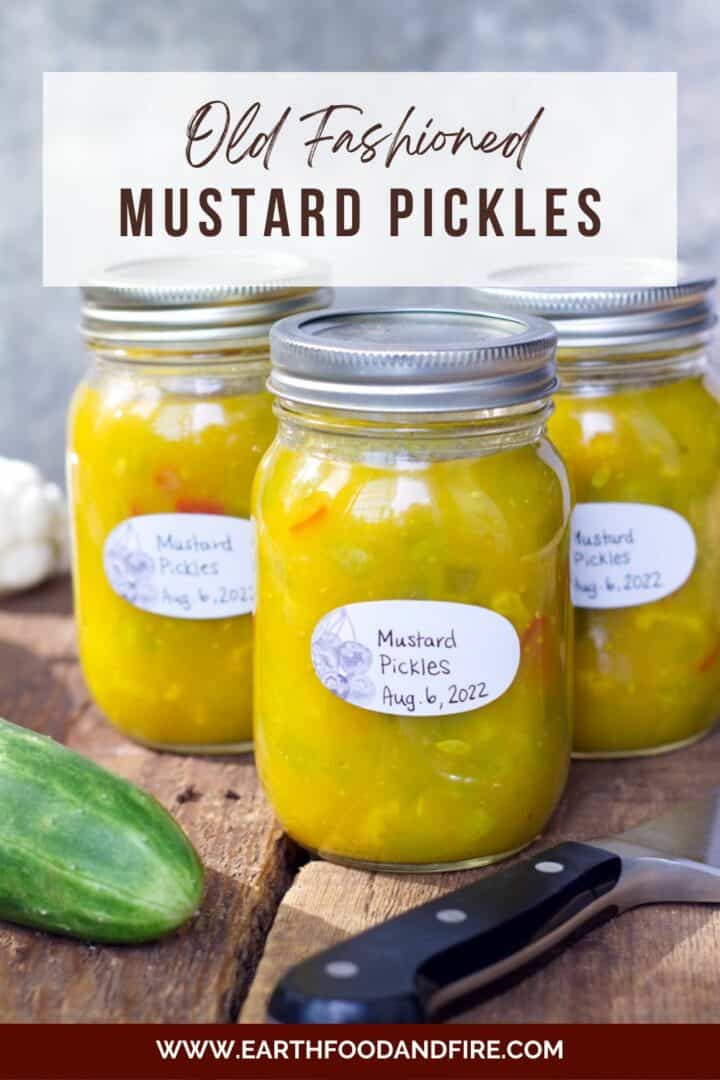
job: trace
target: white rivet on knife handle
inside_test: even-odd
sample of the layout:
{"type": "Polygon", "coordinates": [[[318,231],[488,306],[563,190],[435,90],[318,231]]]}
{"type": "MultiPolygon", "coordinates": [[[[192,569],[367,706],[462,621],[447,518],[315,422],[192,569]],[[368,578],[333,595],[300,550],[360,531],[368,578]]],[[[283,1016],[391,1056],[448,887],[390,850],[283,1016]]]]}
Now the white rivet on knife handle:
{"type": "Polygon", "coordinates": [[[325,965],[325,972],[333,978],[342,979],[351,978],[358,974],[359,970],[358,966],[354,963],[350,961],[332,961],[325,965]]]}
{"type": "Polygon", "coordinates": [[[448,924],[457,924],[463,922],[468,918],[467,913],[460,909],[444,909],[437,911],[435,916],[438,921],[448,924]]]}

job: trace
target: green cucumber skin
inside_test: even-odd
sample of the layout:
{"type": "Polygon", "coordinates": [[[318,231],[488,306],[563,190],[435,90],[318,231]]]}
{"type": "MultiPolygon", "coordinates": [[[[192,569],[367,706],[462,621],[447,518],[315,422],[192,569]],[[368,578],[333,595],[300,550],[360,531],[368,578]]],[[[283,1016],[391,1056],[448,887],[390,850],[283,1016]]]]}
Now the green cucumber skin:
{"type": "Polygon", "coordinates": [[[177,929],[193,915],[202,900],[204,871],[196,852],[176,822],[152,796],[51,739],[0,719],[0,918],[26,926],[101,943],[138,943],[155,939],[177,929]]]}

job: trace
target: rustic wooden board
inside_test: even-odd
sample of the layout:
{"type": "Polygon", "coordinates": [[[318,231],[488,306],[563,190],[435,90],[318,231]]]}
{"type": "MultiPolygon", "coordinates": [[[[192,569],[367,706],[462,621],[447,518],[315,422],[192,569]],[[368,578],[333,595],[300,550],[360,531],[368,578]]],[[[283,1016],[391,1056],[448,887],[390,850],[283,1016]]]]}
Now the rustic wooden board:
{"type": "Polygon", "coordinates": [[[159,944],[128,948],[95,948],[0,923],[0,1022],[209,1022],[233,1020],[257,960],[268,925],[291,876],[296,853],[280,833],[259,790],[250,758],[196,759],[153,753],[122,739],[102,720],[89,701],[77,666],[68,583],[60,581],[22,598],[0,601],[0,715],[49,734],[149,790],[174,813],[199,849],[208,872],[208,891],[200,913],[187,929],[159,944]]]}
{"type": "MultiPolygon", "coordinates": [[[[469,1008],[454,1018],[457,1022],[718,1022],[720,1018],[720,910],[706,906],[672,905],[637,909],[600,928],[511,989],[469,1008]]],[[[288,965],[406,909],[473,880],[472,873],[405,877],[364,873],[314,861],[302,868],[281,904],[241,1018],[241,1023],[262,1022],[272,987],[288,965]]],[[[675,800],[693,796],[716,785],[720,777],[720,732],[693,747],[665,756],[636,761],[575,763],[568,790],[542,847],[566,839],[588,839],[630,827],[675,800]]],[[[475,878],[494,871],[474,871],[475,878]]]]}
{"type": "MultiPolygon", "coordinates": [[[[198,847],[208,870],[208,894],[199,916],[187,930],[161,944],[136,948],[93,948],[0,923],[0,1022],[158,1021],[192,1022],[233,1020],[258,963],[267,930],[283,898],[242,1015],[242,1022],[261,1021],[272,986],[288,964],[396,913],[471,880],[472,874],[401,877],[365,874],[318,862],[304,866],[289,889],[298,855],[279,832],[262,797],[249,759],[196,759],[154,754],[126,741],[105,724],[90,704],[75,659],[68,584],[59,582],[20,599],[0,601],[0,714],[48,733],[152,791],[177,816],[198,847]]],[[[481,1022],[564,1021],[718,1022],[720,1011],[720,913],[709,907],[674,906],[638,910],[599,930],[517,986],[466,1011],[456,1019],[481,1022]]],[[[588,838],[632,825],[668,803],[712,786],[720,775],[720,733],[683,752],[638,762],[578,763],[546,843],[569,837],[588,838]]]]}

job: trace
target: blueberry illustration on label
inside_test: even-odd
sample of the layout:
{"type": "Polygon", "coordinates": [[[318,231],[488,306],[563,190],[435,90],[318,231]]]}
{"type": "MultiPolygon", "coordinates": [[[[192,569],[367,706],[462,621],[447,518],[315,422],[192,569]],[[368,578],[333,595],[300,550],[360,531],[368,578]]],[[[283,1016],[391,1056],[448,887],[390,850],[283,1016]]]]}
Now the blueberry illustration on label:
{"type": "Polygon", "coordinates": [[[342,671],[349,676],[365,674],[370,668],[372,661],[372,653],[367,647],[354,640],[344,642],[340,647],[338,653],[339,664],[342,671]]]}
{"type": "Polygon", "coordinates": [[[151,604],[156,596],[152,581],[156,564],[152,556],[142,550],[140,541],[131,523],[129,523],[113,537],[113,542],[107,546],[105,553],[105,566],[108,579],[114,590],[125,599],[134,604],[151,604]]]}
{"type": "Polygon", "coordinates": [[[337,696],[354,704],[366,704],[375,696],[374,682],[366,676],[372,665],[373,655],[368,647],[357,640],[353,624],[346,609],[338,609],[325,617],[316,625],[311,644],[311,656],[314,669],[323,685],[337,696]]]}

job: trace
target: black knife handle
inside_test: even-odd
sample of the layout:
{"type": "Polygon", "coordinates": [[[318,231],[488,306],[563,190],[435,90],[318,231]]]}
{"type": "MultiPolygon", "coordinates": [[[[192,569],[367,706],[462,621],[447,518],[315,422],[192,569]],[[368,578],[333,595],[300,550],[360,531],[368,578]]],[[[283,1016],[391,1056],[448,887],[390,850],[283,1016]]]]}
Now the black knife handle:
{"type": "Polygon", "coordinates": [[[569,841],[390,920],[294,966],[279,982],[270,1000],[269,1013],[273,1020],[289,1023],[424,1023],[431,1012],[456,997],[518,969],[574,931],[612,901],[607,895],[617,885],[622,868],[619,856],[590,845],[569,841]]]}

